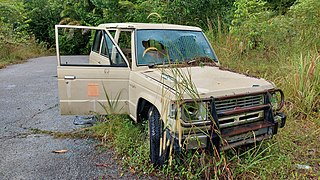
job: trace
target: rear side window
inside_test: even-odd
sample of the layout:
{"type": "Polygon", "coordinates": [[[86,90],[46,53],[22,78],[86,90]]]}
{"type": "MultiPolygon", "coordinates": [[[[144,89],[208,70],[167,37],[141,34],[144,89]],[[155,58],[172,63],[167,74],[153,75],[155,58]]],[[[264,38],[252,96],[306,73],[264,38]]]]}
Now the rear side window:
{"type": "Polygon", "coordinates": [[[101,42],[102,33],[101,30],[97,30],[99,31],[96,31],[94,40],[93,44],[92,51],[99,53],[100,46],[101,42]]]}

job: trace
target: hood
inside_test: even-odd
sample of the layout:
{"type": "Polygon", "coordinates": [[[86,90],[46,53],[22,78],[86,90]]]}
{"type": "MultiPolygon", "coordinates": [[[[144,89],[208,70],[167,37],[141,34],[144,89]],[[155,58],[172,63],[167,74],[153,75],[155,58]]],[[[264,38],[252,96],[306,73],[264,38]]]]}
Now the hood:
{"type": "MultiPolygon", "coordinates": [[[[233,72],[226,70],[219,69],[219,67],[206,66],[202,67],[197,66],[197,67],[170,68],[158,68],[150,69],[141,73],[146,76],[162,83],[176,91],[175,87],[177,83],[184,84],[183,82],[192,80],[194,86],[201,98],[210,97],[219,97],[240,94],[252,93],[257,92],[264,91],[276,87],[271,83],[262,78],[258,78],[252,77],[246,75],[233,72]],[[180,75],[176,75],[178,71],[180,75]]],[[[187,91],[185,91],[185,98],[187,98],[187,91]]]]}

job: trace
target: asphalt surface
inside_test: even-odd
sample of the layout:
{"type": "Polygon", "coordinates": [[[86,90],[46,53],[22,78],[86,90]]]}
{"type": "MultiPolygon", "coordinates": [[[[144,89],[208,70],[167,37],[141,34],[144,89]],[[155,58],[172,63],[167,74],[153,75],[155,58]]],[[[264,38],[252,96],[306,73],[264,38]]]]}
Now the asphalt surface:
{"type": "Polygon", "coordinates": [[[13,65],[0,70],[0,180],[13,179],[91,179],[134,179],[138,177],[124,171],[114,160],[114,152],[110,151],[106,152],[98,152],[95,147],[99,142],[89,139],[57,139],[48,135],[40,134],[32,134],[30,129],[37,129],[64,132],[68,132],[80,128],[80,127],[73,124],[74,116],[61,116],[59,112],[56,70],[56,57],[43,57],[29,60],[26,64],[13,65]],[[69,150],[65,153],[52,153],[57,150],[69,150]],[[107,166],[96,166],[96,164],[104,164],[107,166]]]}

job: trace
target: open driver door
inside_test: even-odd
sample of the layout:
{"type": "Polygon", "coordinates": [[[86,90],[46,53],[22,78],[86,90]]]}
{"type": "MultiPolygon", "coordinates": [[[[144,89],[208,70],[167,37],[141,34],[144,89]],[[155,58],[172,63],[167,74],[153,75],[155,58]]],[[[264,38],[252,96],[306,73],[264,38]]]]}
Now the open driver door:
{"type": "Polygon", "coordinates": [[[84,115],[96,113],[102,114],[119,113],[128,113],[128,94],[130,67],[127,60],[107,29],[95,27],[60,25],[55,26],[57,60],[58,62],[57,69],[59,98],[61,114],[66,115],[84,115]]]}

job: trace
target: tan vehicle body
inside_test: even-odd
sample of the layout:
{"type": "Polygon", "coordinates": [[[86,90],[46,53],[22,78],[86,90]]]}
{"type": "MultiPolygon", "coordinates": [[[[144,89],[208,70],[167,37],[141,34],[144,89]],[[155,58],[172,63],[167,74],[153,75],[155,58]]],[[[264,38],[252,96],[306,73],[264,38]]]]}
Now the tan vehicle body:
{"type": "MultiPolygon", "coordinates": [[[[162,120],[171,137],[175,139],[178,149],[184,146],[188,149],[207,147],[209,135],[200,132],[212,130],[214,126],[211,119],[191,121],[186,121],[181,118],[182,110],[180,106],[184,101],[202,101],[207,102],[206,107],[211,107],[216,102],[215,110],[209,108],[212,116],[215,116],[223,139],[220,144],[221,148],[226,149],[271,137],[277,133],[278,124],[284,125],[285,117],[279,115],[277,111],[267,101],[269,95],[280,91],[283,97],[282,91],[276,89],[274,84],[263,79],[251,77],[219,68],[219,63],[217,59],[214,66],[193,66],[175,68],[180,72],[190,78],[197,93],[196,99],[187,93],[182,93],[182,96],[177,97],[176,83],[181,81],[170,68],[170,66],[153,67],[149,66],[139,66],[137,62],[137,30],[160,30],[173,30],[202,32],[201,28],[186,26],[163,24],[117,23],[103,24],[96,28],[78,27],[104,31],[111,38],[113,46],[108,57],[101,56],[101,51],[91,51],[88,66],[82,66],[62,65],[59,50],[57,50],[58,63],[57,70],[61,113],[81,115],[96,113],[104,114],[113,113],[128,114],[135,121],[140,121],[143,117],[148,118],[143,113],[146,107],[154,106],[159,112],[162,120]],[[131,34],[131,49],[122,49],[119,45],[119,37],[123,31],[131,34]],[[116,58],[115,50],[122,57],[126,65],[119,67],[110,66],[116,58]],[[109,107],[108,111],[100,104],[108,104],[108,100],[114,103],[114,107],[109,107]],[[174,105],[175,109],[174,114],[170,114],[174,105]],[[269,111],[271,119],[266,118],[269,111]],[[227,107],[233,103],[238,103],[233,106],[227,107]],[[218,110],[225,107],[230,109],[218,110]],[[241,101],[245,102],[241,106],[241,101]]],[[[58,28],[65,28],[70,26],[56,26],[56,37],[58,28]]],[[[59,44],[57,39],[57,49],[59,44]]]]}

